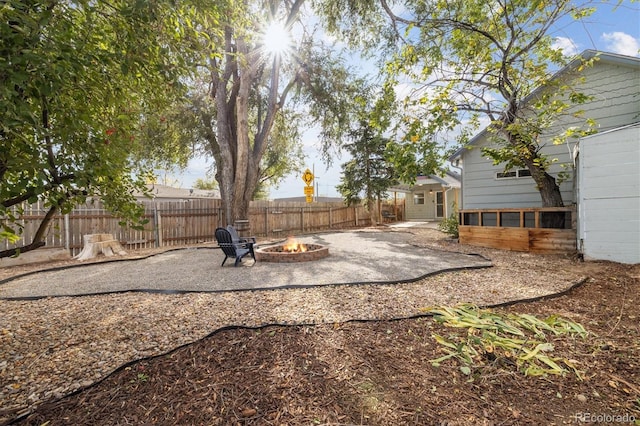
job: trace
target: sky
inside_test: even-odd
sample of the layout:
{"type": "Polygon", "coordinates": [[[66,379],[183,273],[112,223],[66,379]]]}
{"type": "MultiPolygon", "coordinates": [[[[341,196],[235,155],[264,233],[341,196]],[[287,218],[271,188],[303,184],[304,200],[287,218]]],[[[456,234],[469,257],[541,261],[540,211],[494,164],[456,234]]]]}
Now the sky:
{"type": "MultiPolygon", "coordinates": [[[[592,49],[632,56],[640,57],[640,2],[625,0],[617,7],[615,1],[610,1],[614,4],[601,4],[597,6],[597,11],[590,17],[581,22],[569,20],[560,23],[550,34],[556,39],[556,43],[569,57],[588,49],[592,49]]],[[[302,169],[284,179],[278,188],[272,187],[269,194],[272,199],[304,196],[304,183],[301,176],[306,167],[315,172],[318,196],[341,197],[335,187],[340,183],[341,169],[340,165],[348,160],[347,154],[337,153],[331,167],[326,166],[320,156],[320,149],[318,145],[317,130],[311,129],[303,135],[303,150],[306,157],[306,166],[302,169]]],[[[212,163],[211,159],[199,158],[191,161],[183,173],[169,173],[169,183],[176,187],[191,188],[197,178],[204,179],[212,163]]],[[[358,64],[364,73],[374,74],[367,63],[358,64]]]]}

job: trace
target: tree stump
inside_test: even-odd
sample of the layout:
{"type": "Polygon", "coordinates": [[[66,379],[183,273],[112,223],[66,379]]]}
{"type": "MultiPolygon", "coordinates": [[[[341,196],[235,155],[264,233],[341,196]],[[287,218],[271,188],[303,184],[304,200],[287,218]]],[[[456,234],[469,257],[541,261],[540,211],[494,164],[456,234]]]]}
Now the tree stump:
{"type": "Polygon", "coordinates": [[[85,260],[94,258],[100,254],[107,256],[113,256],[114,254],[121,255],[125,255],[126,253],[119,242],[114,238],[112,234],[88,234],[83,236],[83,240],[84,242],[82,251],[78,255],[73,258],[77,260],[85,260]]]}

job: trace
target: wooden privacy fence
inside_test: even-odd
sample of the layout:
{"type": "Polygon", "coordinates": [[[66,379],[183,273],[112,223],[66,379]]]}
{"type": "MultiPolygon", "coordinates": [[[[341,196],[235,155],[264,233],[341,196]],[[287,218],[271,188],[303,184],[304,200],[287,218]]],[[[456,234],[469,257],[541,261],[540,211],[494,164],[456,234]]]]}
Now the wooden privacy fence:
{"type": "MultiPolygon", "coordinates": [[[[47,248],[67,248],[72,256],[81,252],[84,234],[113,234],[126,250],[195,244],[215,241],[214,232],[217,227],[227,225],[220,199],[207,199],[191,198],[176,201],[143,201],[145,208],[145,218],[149,220],[142,231],[119,226],[120,219],[110,213],[97,201],[78,206],[68,214],[55,216],[50,225],[45,239],[47,248]]],[[[326,230],[369,226],[371,222],[369,214],[363,206],[346,206],[341,203],[315,203],[255,201],[250,204],[249,222],[251,235],[267,238],[282,238],[288,235],[314,232],[326,230]]],[[[41,203],[23,206],[24,212],[20,221],[22,232],[20,241],[13,245],[6,241],[0,241],[0,251],[30,243],[47,210],[41,203]]]]}
{"type": "Polygon", "coordinates": [[[575,208],[571,207],[564,208],[526,208],[459,210],[459,235],[460,243],[493,248],[540,253],[559,253],[576,251],[576,221],[575,208]]]}

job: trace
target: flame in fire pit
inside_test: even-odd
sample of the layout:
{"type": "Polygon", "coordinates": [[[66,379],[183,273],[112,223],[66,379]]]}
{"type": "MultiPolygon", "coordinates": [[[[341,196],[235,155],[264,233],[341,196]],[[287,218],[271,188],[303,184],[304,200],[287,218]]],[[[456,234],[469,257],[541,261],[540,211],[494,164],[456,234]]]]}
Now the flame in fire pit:
{"type": "Polygon", "coordinates": [[[298,253],[306,252],[307,251],[307,247],[303,244],[298,242],[293,236],[289,236],[283,245],[283,251],[287,252],[298,253]]]}

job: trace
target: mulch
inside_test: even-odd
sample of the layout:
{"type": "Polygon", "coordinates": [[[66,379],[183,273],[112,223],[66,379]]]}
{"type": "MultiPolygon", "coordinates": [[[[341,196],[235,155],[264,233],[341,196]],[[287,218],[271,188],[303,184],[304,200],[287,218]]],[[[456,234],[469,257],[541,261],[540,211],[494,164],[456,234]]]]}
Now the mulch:
{"type": "Polygon", "coordinates": [[[286,326],[274,325],[257,328],[224,328],[203,339],[163,355],[127,364],[97,384],[56,401],[42,405],[18,425],[311,425],[556,425],[595,422],[614,424],[640,424],[640,320],[637,307],[640,302],[640,285],[636,267],[603,262],[586,283],[557,298],[496,308],[496,312],[528,313],[544,318],[550,315],[560,315],[582,324],[590,332],[587,338],[561,336],[549,338],[554,346],[553,356],[569,360],[583,371],[582,379],[573,374],[536,377],[524,375],[499,358],[476,359],[470,374],[465,374],[457,362],[450,360],[435,368],[429,361],[443,355],[442,348],[433,338],[434,334],[446,336],[456,332],[427,316],[389,321],[359,321],[331,324],[286,326]]]}

